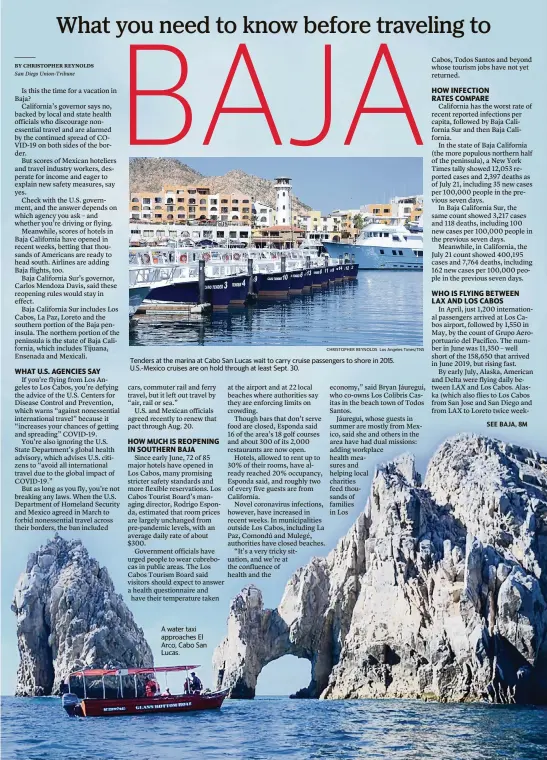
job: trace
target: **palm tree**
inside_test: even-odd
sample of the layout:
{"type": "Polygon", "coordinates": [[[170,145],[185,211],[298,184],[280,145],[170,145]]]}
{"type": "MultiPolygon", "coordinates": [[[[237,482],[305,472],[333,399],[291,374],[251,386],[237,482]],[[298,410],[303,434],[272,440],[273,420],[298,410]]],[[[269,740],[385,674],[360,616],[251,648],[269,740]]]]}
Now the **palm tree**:
{"type": "Polygon", "coordinates": [[[363,228],[364,224],[364,220],[361,214],[356,214],[353,218],[353,224],[354,228],[360,230],[363,228]]]}

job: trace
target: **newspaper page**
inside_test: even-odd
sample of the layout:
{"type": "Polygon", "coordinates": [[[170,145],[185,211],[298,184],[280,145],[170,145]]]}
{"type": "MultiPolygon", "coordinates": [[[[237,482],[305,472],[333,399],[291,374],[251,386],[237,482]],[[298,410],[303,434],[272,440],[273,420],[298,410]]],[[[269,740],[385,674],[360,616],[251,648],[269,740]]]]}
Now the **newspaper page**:
{"type": "Polygon", "coordinates": [[[2,13],[2,757],[11,760],[150,758],[315,758],[540,760],[547,752],[547,448],[545,409],[546,247],[542,224],[546,192],[546,5],[543,1],[420,3],[299,2],[97,3],[4,1],[2,13]]]}

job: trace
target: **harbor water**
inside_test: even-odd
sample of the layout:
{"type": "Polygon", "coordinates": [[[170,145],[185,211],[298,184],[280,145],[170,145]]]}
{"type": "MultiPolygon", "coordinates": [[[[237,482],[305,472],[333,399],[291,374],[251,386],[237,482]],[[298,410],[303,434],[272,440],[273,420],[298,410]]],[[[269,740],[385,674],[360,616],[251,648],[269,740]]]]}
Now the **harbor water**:
{"type": "Polygon", "coordinates": [[[138,346],[215,345],[246,346],[280,345],[339,346],[421,346],[423,342],[422,288],[423,276],[421,272],[375,271],[360,271],[357,281],[331,285],[325,289],[305,295],[291,296],[288,300],[256,303],[246,307],[230,307],[227,311],[217,312],[204,316],[172,314],[147,314],[132,321],[129,335],[130,345],[138,346]]]}
{"type": "Polygon", "coordinates": [[[259,697],[252,701],[226,701],[221,710],[197,713],[95,718],[69,718],[62,709],[58,698],[6,698],[2,700],[3,726],[2,760],[54,760],[80,758],[99,760],[151,760],[182,760],[194,756],[206,760],[228,759],[235,760],[315,760],[323,757],[338,760],[543,760],[547,757],[547,708],[492,706],[484,704],[443,704],[401,700],[370,700],[348,701],[294,700],[278,697],[259,697]]]}

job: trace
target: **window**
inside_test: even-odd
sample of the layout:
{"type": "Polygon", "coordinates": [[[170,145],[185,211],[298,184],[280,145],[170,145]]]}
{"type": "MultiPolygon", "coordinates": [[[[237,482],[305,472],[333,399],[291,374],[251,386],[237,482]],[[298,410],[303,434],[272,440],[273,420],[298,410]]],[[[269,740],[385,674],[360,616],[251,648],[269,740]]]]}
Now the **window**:
{"type": "Polygon", "coordinates": [[[145,204],[149,204],[151,203],[151,199],[149,198],[143,198],[143,201],[141,201],[145,204]]]}
{"type": "Polygon", "coordinates": [[[134,203],[139,203],[139,198],[137,197],[133,197],[131,202],[134,203]]]}
{"type": "Polygon", "coordinates": [[[399,250],[399,255],[401,256],[403,255],[403,251],[401,250],[399,250]]]}
{"type": "Polygon", "coordinates": [[[185,217],[185,214],[181,213],[180,212],[177,216],[177,218],[182,219],[186,218],[185,217]]]}
{"type": "Polygon", "coordinates": [[[216,234],[217,238],[224,238],[225,234],[224,231],[217,231],[216,234]]]}
{"type": "Polygon", "coordinates": [[[230,239],[236,239],[237,237],[237,232],[235,231],[229,231],[229,235],[230,239]]]}
{"type": "Polygon", "coordinates": [[[240,237],[243,238],[247,238],[249,237],[249,233],[246,231],[241,231],[240,233],[240,237]]]}
{"type": "Polygon", "coordinates": [[[144,214],[142,215],[144,219],[150,219],[151,217],[151,215],[149,214],[144,214]]]}
{"type": "Polygon", "coordinates": [[[132,206],[132,211],[139,211],[140,209],[140,207],[138,206],[132,206]]]}
{"type": "Polygon", "coordinates": [[[249,213],[250,210],[249,207],[244,207],[243,209],[242,207],[242,212],[245,213],[249,213]]]}
{"type": "Polygon", "coordinates": [[[162,198],[160,197],[155,197],[154,202],[157,203],[162,203],[162,198]]]}
{"type": "Polygon", "coordinates": [[[397,254],[398,253],[394,250],[392,250],[392,255],[396,256],[397,254]]]}
{"type": "Polygon", "coordinates": [[[162,218],[162,214],[161,213],[159,214],[155,214],[154,217],[157,218],[161,219],[162,218]]]}
{"type": "Polygon", "coordinates": [[[388,214],[390,213],[390,209],[388,208],[384,208],[383,212],[384,214],[388,214]]]}
{"type": "Polygon", "coordinates": [[[133,219],[137,219],[139,218],[139,214],[137,213],[138,214],[133,213],[131,217],[133,219]]]}
{"type": "Polygon", "coordinates": [[[177,208],[178,211],[184,211],[185,208],[184,205],[179,205],[177,208]]]}
{"type": "Polygon", "coordinates": [[[373,214],[378,214],[380,213],[380,209],[378,208],[374,208],[373,210],[373,214]]]}
{"type": "Polygon", "coordinates": [[[172,197],[168,197],[165,202],[168,204],[172,204],[174,203],[174,199],[172,197]]]}
{"type": "Polygon", "coordinates": [[[381,256],[382,255],[384,255],[384,251],[382,248],[380,251],[381,256]]]}
{"type": "Polygon", "coordinates": [[[232,199],[232,205],[237,205],[239,201],[237,200],[239,199],[232,199]]]}
{"type": "Polygon", "coordinates": [[[174,218],[173,215],[174,214],[168,214],[167,217],[167,219],[172,220],[174,218]]]}
{"type": "Polygon", "coordinates": [[[221,212],[224,213],[228,213],[229,210],[228,207],[221,207],[221,212]]]}
{"type": "Polygon", "coordinates": [[[174,206],[172,205],[168,205],[167,207],[167,211],[171,211],[170,212],[174,211],[174,206]]]}

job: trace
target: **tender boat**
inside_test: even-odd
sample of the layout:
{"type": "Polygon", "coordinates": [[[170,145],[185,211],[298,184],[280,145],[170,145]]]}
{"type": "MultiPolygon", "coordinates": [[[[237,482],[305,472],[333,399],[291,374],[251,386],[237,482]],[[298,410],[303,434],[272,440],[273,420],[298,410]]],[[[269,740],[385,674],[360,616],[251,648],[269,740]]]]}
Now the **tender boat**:
{"type": "Polygon", "coordinates": [[[135,265],[130,264],[129,271],[129,318],[131,318],[149,294],[152,288],[161,285],[167,285],[170,281],[172,277],[172,272],[171,268],[165,267],[159,269],[155,267],[135,265]]]}
{"type": "Polygon", "coordinates": [[[193,671],[200,666],[179,666],[148,668],[106,669],[91,669],[76,671],[69,675],[67,681],[68,690],[62,696],[62,706],[70,717],[107,717],[127,715],[145,715],[161,713],[190,712],[201,710],[219,709],[228,694],[228,690],[212,692],[208,691],[192,692],[187,686],[181,694],[171,694],[167,686],[167,673],[193,671]],[[142,677],[160,674],[165,674],[166,686],[165,692],[154,696],[145,696],[142,677]],[[72,687],[77,688],[77,680],[81,680],[82,697],[72,692],[72,687]]]}
{"type": "Polygon", "coordinates": [[[374,221],[363,228],[355,243],[329,242],[325,241],[323,244],[330,256],[338,258],[353,257],[360,269],[413,270],[423,271],[423,232],[412,232],[403,225],[394,216],[388,224],[374,221]]]}

